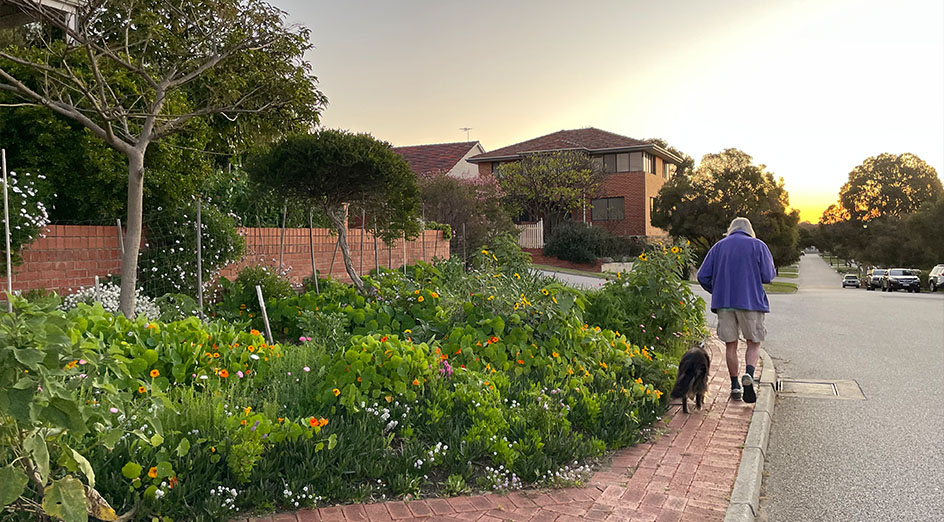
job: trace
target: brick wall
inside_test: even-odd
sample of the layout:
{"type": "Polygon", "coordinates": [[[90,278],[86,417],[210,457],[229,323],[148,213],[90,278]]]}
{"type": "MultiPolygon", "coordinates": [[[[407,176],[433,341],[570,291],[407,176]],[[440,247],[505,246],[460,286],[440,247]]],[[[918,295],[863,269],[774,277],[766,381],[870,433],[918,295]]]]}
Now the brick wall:
{"type": "MultiPolygon", "coordinates": [[[[36,240],[22,250],[23,263],[13,267],[13,290],[26,290],[42,288],[64,294],[94,284],[95,275],[102,277],[120,273],[121,255],[117,226],[92,226],[52,225],[47,227],[45,237],[36,240]]],[[[221,275],[232,278],[244,267],[253,264],[262,264],[278,267],[281,230],[277,228],[244,228],[239,231],[246,238],[247,254],[242,260],[224,268],[221,275]]],[[[292,267],[288,277],[297,282],[312,274],[309,244],[309,229],[286,229],[283,256],[283,267],[292,267]]],[[[415,240],[406,242],[405,258],[409,264],[419,260],[431,261],[435,257],[446,258],[450,256],[449,243],[440,231],[431,230],[415,240]]],[[[312,229],[316,264],[322,275],[328,275],[336,242],[327,229],[312,229]]],[[[378,240],[377,256],[382,267],[401,267],[404,260],[404,242],[400,239],[390,248],[378,240]]],[[[359,229],[348,229],[348,240],[355,269],[361,268],[361,234],[359,229]]],[[[368,272],[375,267],[374,243],[372,235],[368,232],[364,234],[363,271],[368,272]]],[[[350,283],[339,252],[331,275],[336,279],[350,283]]],[[[6,277],[0,277],[0,289],[6,289],[6,277]]]]}

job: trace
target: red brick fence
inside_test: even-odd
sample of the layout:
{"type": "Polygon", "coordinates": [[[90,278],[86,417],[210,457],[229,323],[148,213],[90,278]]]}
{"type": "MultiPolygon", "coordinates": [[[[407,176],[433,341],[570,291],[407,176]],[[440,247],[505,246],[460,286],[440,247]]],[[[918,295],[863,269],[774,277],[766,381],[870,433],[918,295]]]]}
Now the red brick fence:
{"type": "MultiPolygon", "coordinates": [[[[103,277],[120,273],[121,251],[117,226],[49,225],[45,231],[45,235],[25,247],[22,252],[23,263],[13,267],[13,289],[23,291],[40,288],[65,294],[93,284],[95,276],[103,277]]],[[[242,228],[238,230],[246,240],[246,254],[243,259],[224,268],[220,274],[231,279],[245,266],[259,264],[278,267],[281,248],[283,267],[291,267],[288,277],[296,283],[312,274],[308,228],[285,230],[283,245],[281,241],[282,230],[278,228],[242,228]]],[[[430,261],[435,257],[446,258],[450,257],[449,242],[440,230],[428,230],[415,240],[407,241],[399,240],[389,247],[379,240],[375,243],[373,236],[369,231],[364,231],[362,251],[361,229],[348,229],[348,241],[355,268],[365,273],[375,268],[375,259],[383,267],[397,267],[420,260],[430,261]]],[[[317,270],[324,276],[329,274],[339,281],[350,282],[339,252],[336,257],[333,270],[329,270],[335,249],[336,237],[331,235],[329,229],[317,228],[311,230],[317,270]]],[[[6,277],[1,277],[0,289],[6,289],[6,277]]]]}

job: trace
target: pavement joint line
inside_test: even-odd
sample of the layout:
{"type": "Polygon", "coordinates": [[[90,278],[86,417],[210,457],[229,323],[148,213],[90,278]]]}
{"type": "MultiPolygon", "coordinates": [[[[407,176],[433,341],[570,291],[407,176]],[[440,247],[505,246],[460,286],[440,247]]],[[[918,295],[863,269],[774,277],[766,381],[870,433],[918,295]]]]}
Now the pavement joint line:
{"type": "MultiPolygon", "coordinates": [[[[766,449],[775,403],[775,391],[773,387],[761,386],[758,390],[758,400],[755,406],[734,485],[723,522],[754,522],[758,514],[766,449]]],[[[761,348],[760,355],[764,363],[760,383],[776,383],[776,371],[772,359],[766,351],[761,348]]]]}

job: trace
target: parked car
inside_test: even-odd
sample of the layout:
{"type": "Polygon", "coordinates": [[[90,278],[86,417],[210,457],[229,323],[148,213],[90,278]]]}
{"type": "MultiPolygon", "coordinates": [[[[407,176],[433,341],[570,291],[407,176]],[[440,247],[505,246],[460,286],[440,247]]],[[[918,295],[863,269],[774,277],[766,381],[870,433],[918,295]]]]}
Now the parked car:
{"type": "Polygon", "coordinates": [[[857,275],[853,274],[846,274],[843,278],[842,283],[842,287],[845,288],[848,286],[853,286],[856,288],[860,288],[860,281],[857,275]]]}
{"type": "Polygon", "coordinates": [[[868,270],[865,283],[867,290],[873,290],[877,288],[881,288],[882,284],[882,278],[886,273],[888,269],[876,269],[878,268],[868,270]]]}
{"type": "Polygon", "coordinates": [[[888,270],[882,278],[882,291],[894,291],[900,289],[906,290],[910,292],[920,292],[920,280],[914,270],[902,268],[893,268],[888,270]]]}
{"type": "Polygon", "coordinates": [[[935,292],[939,288],[944,288],[944,264],[938,264],[931,269],[928,279],[929,292],[935,292]]]}

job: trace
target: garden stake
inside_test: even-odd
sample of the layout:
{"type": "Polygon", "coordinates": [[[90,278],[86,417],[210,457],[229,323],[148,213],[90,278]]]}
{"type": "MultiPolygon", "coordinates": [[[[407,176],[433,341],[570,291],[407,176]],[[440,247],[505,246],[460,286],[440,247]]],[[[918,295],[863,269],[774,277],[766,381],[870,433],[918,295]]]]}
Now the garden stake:
{"type": "Polygon", "coordinates": [[[463,256],[463,261],[467,260],[466,241],[466,225],[464,222],[462,225],[462,234],[463,256]]]}
{"type": "Polygon", "coordinates": [[[339,247],[340,243],[340,236],[339,236],[333,253],[329,271],[329,277],[332,277],[333,273],[333,266],[334,266],[339,247]]]}
{"type": "Polygon", "coordinates": [[[198,310],[200,318],[204,319],[203,308],[203,291],[202,268],[202,231],[201,198],[198,197],[196,203],[196,241],[197,281],[198,310]]]}
{"type": "Polygon", "coordinates": [[[421,244],[423,260],[424,262],[428,262],[427,258],[426,245],[426,234],[425,221],[423,224],[423,229],[421,232],[421,244]]]}
{"type": "Polygon", "coordinates": [[[262,313],[267,338],[267,342],[274,342],[271,332],[270,326],[267,314],[265,303],[263,297],[262,291],[260,285],[256,285],[256,290],[257,296],[262,313]]]}
{"type": "Polygon", "coordinates": [[[379,275],[380,271],[379,258],[378,245],[377,232],[375,229],[372,233],[373,237],[374,248],[375,268],[379,275]]]}
{"type": "Polygon", "coordinates": [[[8,310],[11,314],[13,310],[12,299],[9,298],[12,296],[12,280],[11,257],[10,234],[8,200],[8,187],[7,170],[5,148],[0,153],[2,156],[2,170],[4,194],[3,193],[4,209],[5,241],[6,247],[6,272],[8,300],[8,310]]]}
{"type": "Polygon", "coordinates": [[[280,236],[279,255],[279,275],[282,275],[283,258],[284,244],[284,239],[286,223],[287,209],[287,204],[283,204],[283,214],[282,227],[280,236]]]}
{"type": "Polygon", "coordinates": [[[313,230],[312,211],[313,210],[309,209],[309,242],[311,258],[312,270],[313,274],[312,275],[315,284],[316,294],[320,294],[318,278],[316,267],[314,250],[313,243],[313,230]]]}
{"type": "Polygon", "coordinates": [[[362,276],[363,274],[364,250],[364,245],[366,225],[366,210],[362,209],[361,235],[360,250],[360,260],[359,271],[362,276]]]}
{"type": "Polygon", "coordinates": [[[407,244],[406,242],[405,231],[402,236],[403,244],[403,270],[405,276],[407,273],[407,244]]]}
{"type": "Polygon", "coordinates": [[[122,254],[124,254],[125,250],[124,244],[123,243],[122,230],[120,218],[118,218],[117,221],[118,241],[122,254]]]}

